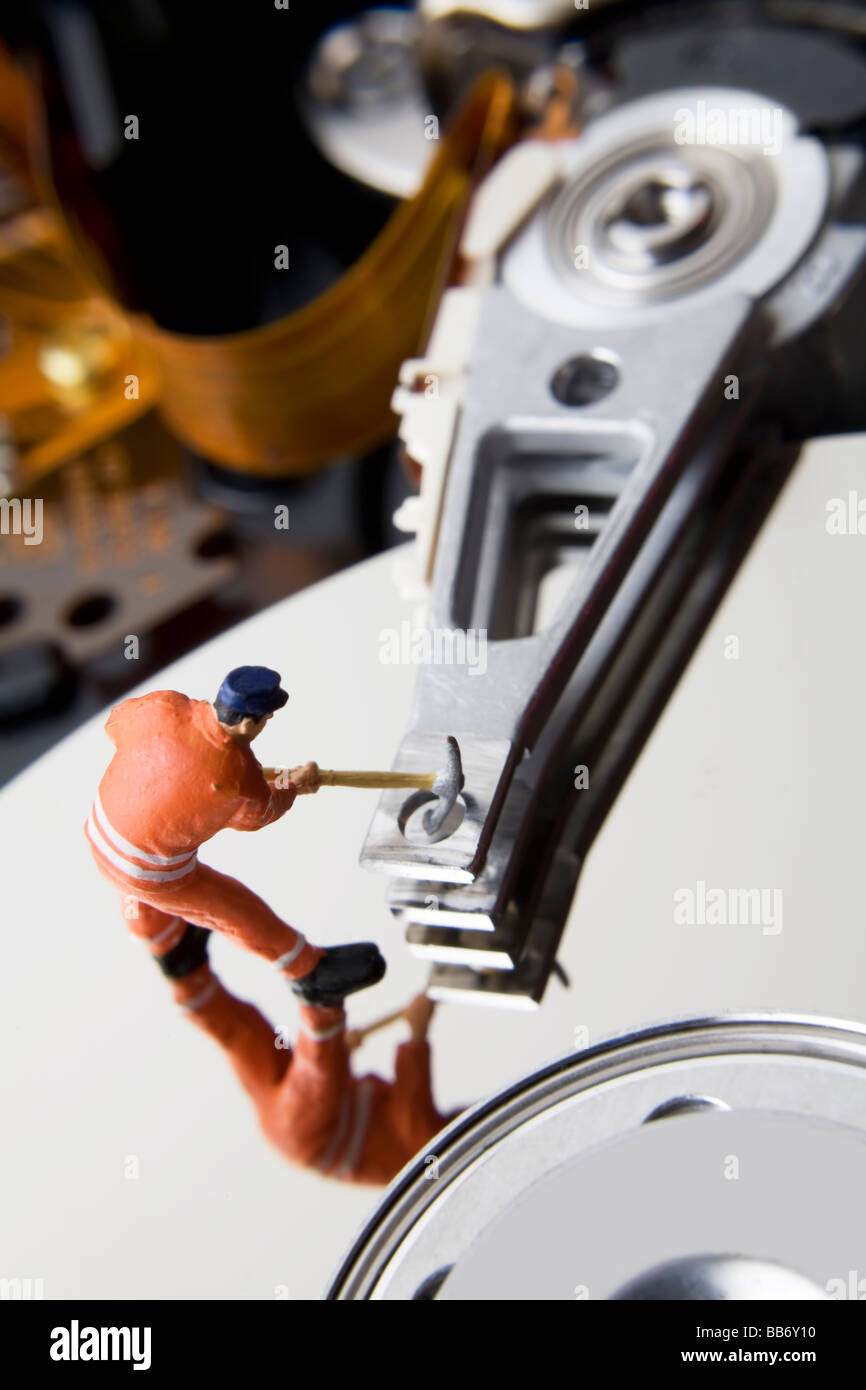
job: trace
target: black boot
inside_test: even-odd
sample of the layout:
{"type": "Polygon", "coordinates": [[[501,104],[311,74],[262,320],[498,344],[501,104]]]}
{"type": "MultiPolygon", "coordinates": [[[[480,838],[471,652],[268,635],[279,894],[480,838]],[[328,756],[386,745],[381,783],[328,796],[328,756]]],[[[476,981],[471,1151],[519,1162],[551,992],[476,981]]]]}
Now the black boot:
{"type": "Polygon", "coordinates": [[[177,979],[184,977],[207,962],[210,930],[190,924],[186,924],[186,929],[179,942],[166,953],[155,958],[160,969],[168,978],[177,979]]]}
{"type": "Polygon", "coordinates": [[[346,996],[379,982],[385,974],[386,964],[375,943],[354,943],[327,949],[325,955],[308,975],[290,982],[292,991],[305,1003],[322,1006],[336,1006],[341,1004],[346,996]]]}

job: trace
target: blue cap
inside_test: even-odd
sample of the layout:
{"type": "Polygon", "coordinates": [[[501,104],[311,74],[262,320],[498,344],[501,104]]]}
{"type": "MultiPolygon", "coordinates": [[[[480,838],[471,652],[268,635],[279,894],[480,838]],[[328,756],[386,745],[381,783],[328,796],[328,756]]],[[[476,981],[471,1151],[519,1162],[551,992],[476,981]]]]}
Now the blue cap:
{"type": "Polygon", "coordinates": [[[288,692],[280,688],[280,674],[264,666],[241,666],[231,671],[221,684],[216,701],[228,708],[256,720],[281,708],[288,702],[288,692]]]}

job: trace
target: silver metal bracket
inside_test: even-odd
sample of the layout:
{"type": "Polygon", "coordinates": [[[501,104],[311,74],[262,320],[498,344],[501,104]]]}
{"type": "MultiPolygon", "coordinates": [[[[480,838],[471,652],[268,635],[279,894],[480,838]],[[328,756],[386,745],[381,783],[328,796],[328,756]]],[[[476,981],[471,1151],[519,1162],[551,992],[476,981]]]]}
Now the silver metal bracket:
{"type": "Polygon", "coordinates": [[[434,963],[432,994],[532,1006],[542,996],[588,845],[790,461],[768,426],[763,405],[788,367],[786,353],[834,307],[834,331],[850,333],[849,292],[866,250],[862,224],[840,243],[833,214],[860,177],[861,163],[851,150],[828,152],[783,112],[778,160],[755,148],[677,144],[676,116],[712,101],[733,120],[754,94],[709,90],[671,93],[629,104],[601,118],[558,156],[560,176],[531,176],[531,150],[517,164],[541,201],[515,232],[515,190],[482,187],[470,244],[493,246],[491,263],[476,266],[480,288],[443,495],[427,617],[432,652],[437,634],[471,636],[485,663],[435,660],[419,669],[410,727],[399,747],[395,769],[425,765],[448,733],[458,736],[466,784],[451,832],[431,843],[401,793],[383,795],[363,848],[362,863],[393,877],[389,906],[406,925],[409,948],[434,963]],[[805,301],[800,289],[824,256],[821,289],[805,301]],[[566,254],[578,232],[590,259],[566,254]],[[490,219],[499,211],[507,230],[500,245],[490,219]]]}

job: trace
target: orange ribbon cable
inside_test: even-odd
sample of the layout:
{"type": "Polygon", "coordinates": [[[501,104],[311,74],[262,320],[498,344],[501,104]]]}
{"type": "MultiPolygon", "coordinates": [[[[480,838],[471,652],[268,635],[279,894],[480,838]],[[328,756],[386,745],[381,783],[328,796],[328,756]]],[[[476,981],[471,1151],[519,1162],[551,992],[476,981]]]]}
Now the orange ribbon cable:
{"type": "Polygon", "coordinates": [[[312,303],[280,321],[246,333],[214,339],[195,339],[145,327],[142,331],[169,386],[162,406],[169,425],[182,440],[211,459],[262,475],[307,472],[343,452],[363,450],[387,438],[395,427],[389,404],[401,362],[418,350],[451,260],[456,235],[474,182],[514,137],[516,122],[511,80],[493,75],[480,83],[445,138],[419,193],[396,210],[377,239],[338,283],[312,303]]]}
{"type": "Polygon", "coordinates": [[[136,338],[124,313],[110,301],[75,250],[37,174],[31,153],[38,116],[34,90],[0,44],[0,168],[5,204],[0,221],[0,315],[4,339],[0,356],[0,436],[15,449],[15,467],[0,469],[0,493],[24,489],[68,460],[123,429],[156,401],[157,380],[149,350],[136,338]]]}
{"type": "MultiPolygon", "coordinates": [[[[493,72],[479,81],[443,138],[418,195],[398,207],[374,243],[332,288],[304,308],[274,323],[232,336],[193,337],[172,333],[115,305],[95,278],[96,258],[74,240],[58,209],[33,202],[0,224],[0,311],[12,326],[12,350],[0,363],[0,407],[12,421],[20,462],[20,481],[30,482],[86,448],[129,424],[136,414],[156,403],[170,429],[192,449],[223,465],[262,476],[309,473],[341,454],[362,451],[386,439],[396,427],[389,403],[401,362],[420,349],[453,260],[457,237],[472,188],[519,133],[515,93],[510,77],[493,72]]],[[[22,134],[19,104],[0,105],[0,154],[17,166],[22,134]]],[[[21,188],[31,192],[36,182],[25,169],[21,188]]],[[[9,66],[0,50],[1,79],[9,66]]]]}

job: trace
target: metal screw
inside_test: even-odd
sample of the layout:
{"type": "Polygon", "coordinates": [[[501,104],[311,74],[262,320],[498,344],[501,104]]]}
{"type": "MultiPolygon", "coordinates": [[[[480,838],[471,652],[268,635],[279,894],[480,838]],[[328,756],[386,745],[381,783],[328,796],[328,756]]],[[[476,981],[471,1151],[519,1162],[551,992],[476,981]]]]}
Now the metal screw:
{"type": "Polygon", "coordinates": [[[712,227],[716,210],[716,199],[711,185],[695,171],[683,166],[673,166],[653,172],[620,194],[606,216],[602,227],[603,247],[607,255],[634,269],[663,264],[685,255],[706,239],[712,227]]]}

